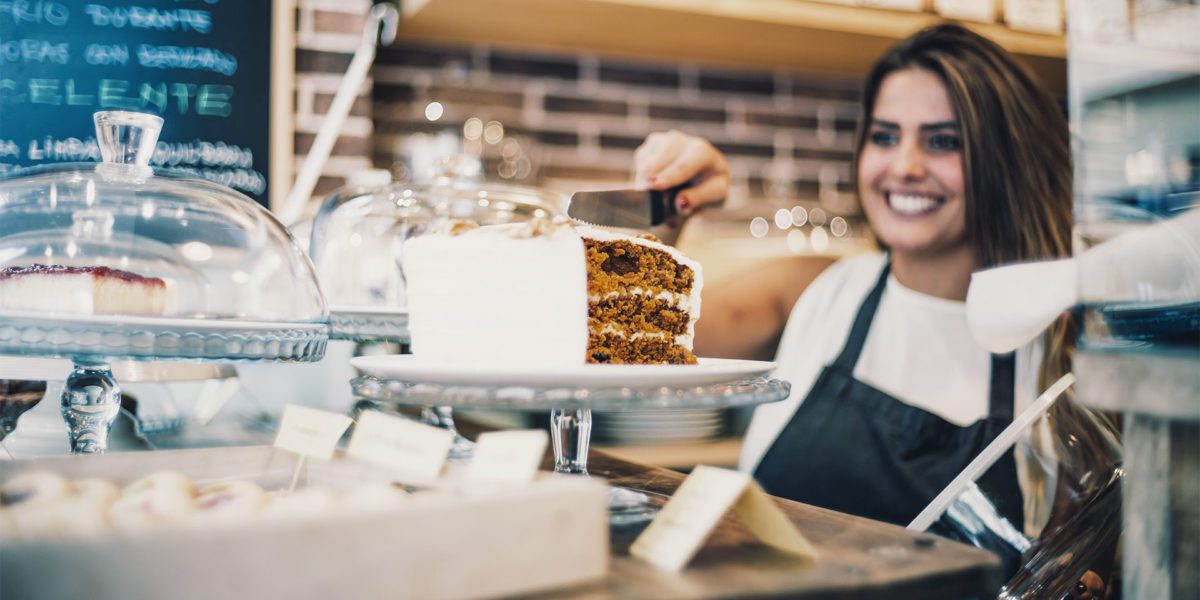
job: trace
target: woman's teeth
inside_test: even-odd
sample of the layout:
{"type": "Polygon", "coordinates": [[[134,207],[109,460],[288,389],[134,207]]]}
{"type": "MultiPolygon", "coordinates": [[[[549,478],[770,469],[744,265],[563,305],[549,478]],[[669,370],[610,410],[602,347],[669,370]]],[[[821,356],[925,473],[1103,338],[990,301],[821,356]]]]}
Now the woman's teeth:
{"type": "Polygon", "coordinates": [[[940,203],[936,197],[919,195],[897,194],[888,194],[888,204],[895,211],[904,215],[918,215],[931,211],[940,203]]]}

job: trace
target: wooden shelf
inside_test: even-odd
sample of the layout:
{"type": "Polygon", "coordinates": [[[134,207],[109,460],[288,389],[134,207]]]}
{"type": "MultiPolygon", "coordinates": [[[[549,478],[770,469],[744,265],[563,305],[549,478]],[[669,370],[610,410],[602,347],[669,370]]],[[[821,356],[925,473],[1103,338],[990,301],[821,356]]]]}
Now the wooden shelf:
{"type": "MultiPolygon", "coordinates": [[[[801,0],[411,0],[403,4],[404,15],[400,29],[400,38],[516,46],[530,49],[585,51],[614,56],[666,59],[701,63],[861,74],[896,40],[944,19],[936,14],[839,5],[801,0]]],[[[1016,31],[999,24],[964,22],[966,26],[986,36],[1022,58],[1052,90],[1066,94],[1065,36],[1016,31]]]]}
{"type": "Polygon", "coordinates": [[[598,444],[594,447],[610,456],[631,462],[652,466],[677,469],[689,469],[699,464],[726,467],[736,467],[742,443],[739,438],[728,438],[707,441],[673,444],[637,446],[618,446],[598,444]]]}

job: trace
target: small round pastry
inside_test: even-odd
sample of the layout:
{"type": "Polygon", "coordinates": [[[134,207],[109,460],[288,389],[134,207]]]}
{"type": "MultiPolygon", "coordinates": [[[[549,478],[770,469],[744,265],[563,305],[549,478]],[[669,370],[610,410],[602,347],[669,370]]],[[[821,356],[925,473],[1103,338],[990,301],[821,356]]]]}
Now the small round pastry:
{"type": "Polygon", "coordinates": [[[107,503],[93,498],[89,499],[73,496],[66,496],[52,500],[30,504],[22,504],[10,510],[18,536],[23,539],[56,539],[97,536],[106,533],[111,529],[107,503]]]}
{"type": "Polygon", "coordinates": [[[121,495],[121,490],[117,485],[108,480],[97,478],[87,478],[73,481],[72,483],[76,496],[82,499],[99,502],[104,505],[110,505],[118,499],[121,495]]]}
{"type": "Polygon", "coordinates": [[[71,495],[73,491],[71,484],[66,478],[56,473],[44,472],[28,472],[16,476],[6,481],[0,488],[0,505],[14,505],[44,502],[71,495]]]}
{"type": "Polygon", "coordinates": [[[228,481],[205,485],[198,490],[196,500],[197,512],[192,515],[202,521],[237,519],[255,514],[268,504],[269,499],[265,491],[256,483],[245,481],[228,481]]]}
{"type": "Polygon", "coordinates": [[[372,511],[385,510],[396,507],[408,500],[408,494],[403,489],[390,483],[373,483],[356,487],[343,494],[341,505],[344,509],[352,511],[372,511]]]}
{"type": "Polygon", "coordinates": [[[110,513],[113,524],[119,529],[130,531],[140,531],[176,522],[195,510],[195,494],[191,481],[184,475],[174,472],[159,472],[143,478],[127,486],[120,497],[112,505],[110,513]]]}
{"type": "Polygon", "coordinates": [[[264,516],[271,519],[308,518],[316,517],[331,513],[337,506],[339,499],[339,494],[335,490],[320,486],[314,486],[305,488],[289,493],[285,491],[273,492],[271,501],[264,511],[264,516]]]}
{"type": "Polygon", "coordinates": [[[122,496],[133,496],[144,492],[168,489],[179,491],[185,491],[190,494],[194,495],[194,488],[190,478],[180,473],[172,471],[160,471],[141,478],[127,485],[122,492],[122,496]]]}

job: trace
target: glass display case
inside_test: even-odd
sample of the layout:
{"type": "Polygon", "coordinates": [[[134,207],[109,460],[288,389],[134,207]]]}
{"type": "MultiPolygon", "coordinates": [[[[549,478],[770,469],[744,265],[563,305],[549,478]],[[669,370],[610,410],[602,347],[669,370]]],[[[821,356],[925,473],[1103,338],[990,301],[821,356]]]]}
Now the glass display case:
{"type": "Polygon", "coordinates": [[[64,388],[62,402],[74,452],[99,452],[105,450],[108,430],[120,407],[120,389],[109,368],[113,360],[319,361],[328,340],[328,310],[310,261],[286,229],[260,205],[227,187],[149,166],[163,120],[155,115],[125,112],[100,112],[94,116],[103,163],[62,164],[25,170],[0,180],[0,354],[71,358],[76,365],[64,388]]]}

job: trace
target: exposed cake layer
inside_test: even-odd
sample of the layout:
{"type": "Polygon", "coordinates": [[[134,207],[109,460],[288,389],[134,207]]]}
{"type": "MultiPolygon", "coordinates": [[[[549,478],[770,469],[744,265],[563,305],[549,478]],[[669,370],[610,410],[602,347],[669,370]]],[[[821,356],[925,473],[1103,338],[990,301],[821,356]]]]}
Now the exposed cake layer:
{"type": "Polygon", "coordinates": [[[0,309],[32,311],[51,313],[90,314],[139,314],[164,315],[171,303],[171,290],[162,279],[147,277],[126,271],[104,267],[75,267],[36,264],[25,267],[12,267],[0,270],[0,309]]]}
{"type": "Polygon", "coordinates": [[[589,320],[589,362],[693,364],[697,362],[691,351],[695,320],[699,317],[700,266],[672,248],[650,239],[626,236],[596,229],[582,228],[588,264],[589,320]]]}
{"type": "Polygon", "coordinates": [[[607,324],[618,323],[622,324],[622,328],[640,332],[666,332],[673,336],[689,334],[690,317],[688,313],[678,308],[672,302],[638,296],[623,296],[591,302],[589,309],[590,326],[601,326],[607,324]]]}
{"type": "Polygon", "coordinates": [[[696,358],[689,349],[673,340],[669,341],[651,336],[635,337],[619,334],[605,333],[601,330],[589,333],[588,362],[615,364],[697,364],[696,358]]]}

